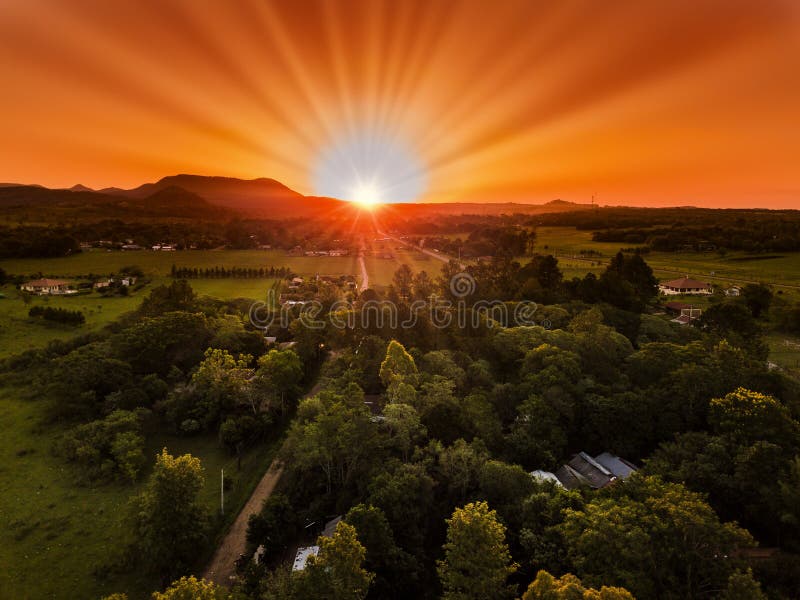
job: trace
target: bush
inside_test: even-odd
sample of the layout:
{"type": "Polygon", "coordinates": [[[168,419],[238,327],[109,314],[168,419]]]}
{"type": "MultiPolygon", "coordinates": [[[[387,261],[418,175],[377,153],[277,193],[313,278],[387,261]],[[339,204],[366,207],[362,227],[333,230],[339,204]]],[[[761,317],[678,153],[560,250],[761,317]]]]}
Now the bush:
{"type": "Polygon", "coordinates": [[[48,321],[56,322],[71,325],[81,325],[85,323],[85,317],[83,313],[79,311],[68,310],[61,308],[34,306],[29,311],[29,317],[37,318],[38,317],[48,321]]]}

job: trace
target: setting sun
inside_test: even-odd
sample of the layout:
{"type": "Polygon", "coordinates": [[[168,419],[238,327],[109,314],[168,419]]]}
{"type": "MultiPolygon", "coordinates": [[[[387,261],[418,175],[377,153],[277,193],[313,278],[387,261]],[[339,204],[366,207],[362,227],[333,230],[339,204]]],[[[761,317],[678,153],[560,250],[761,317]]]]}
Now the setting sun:
{"type": "Polygon", "coordinates": [[[371,208],[383,202],[380,188],[374,183],[367,183],[359,182],[353,189],[350,200],[364,207],[371,208]]]}

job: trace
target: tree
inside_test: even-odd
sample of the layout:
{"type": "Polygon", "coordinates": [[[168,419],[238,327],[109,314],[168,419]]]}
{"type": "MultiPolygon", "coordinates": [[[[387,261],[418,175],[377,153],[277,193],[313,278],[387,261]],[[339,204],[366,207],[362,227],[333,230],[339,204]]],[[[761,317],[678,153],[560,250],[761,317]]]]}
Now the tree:
{"type": "Polygon", "coordinates": [[[272,400],[279,399],[281,412],[285,412],[285,403],[287,398],[292,398],[300,392],[300,382],[303,376],[303,366],[300,358],[293,350],[278,350],[274,349],[259,358],[254,383],[256,389],[265,397],[272,400]]]}
{"type": "Polygon", "coordinates": [[[367,594],[374,575],[363,568],[366,551],[364,547],[359,541],[354,527],[343,521],[338,524],[332,537],[320,537],[317,541],[320,550],[316,556],[309,557],[307,565],[298,578],[298,596],[302,598],[317,598],[323,600],[363,600],[367,594]]]}
{"type": "Polygon", "coordinates": [[[376,507],[360,504],[349,509],[344,521],[356,528],[358,539],[366,549],[364,567],[376,575],[371,588],[371,596],[378,598],[406,598],[418,596],[418,563],[411,555],[400,549],[396,542],[390,525],[383,511],[376,507]]]}
{"type": "Polygon", "coordinates": [[[447,520],[448,527],[446,544],[444,545],[445,559],[438,562],[438,573],[444,589],[443,597],[447,600],[489,600],[513,597],[514,588],[506,584],[507,577],[516,571],[517,565],[511,562],[511,556],[505,541],[505,527],[499,522],[495,511],[490,510],[486,502],[475,502],[455,510],[451,518],[447,520]]]}
{"type": "Polygon", "coordinates": [[[759,440],[768,440],[784,447],[790,452],[797,447],[800,434],[800,425],[792,418],[789,410],[773,397],[740,387],[722,398],[711,399],[708,422],[716,433],[729,436],[739,444],[749,444],[759,440]]]}
{"type": "Polygon", "coordinates": [[[396,271],[393,276],[392,282],[400,298],[404,300],[409,300],[411,296],[413,279],[413,273],[410,267],[406,264],[402,264],[396,271]]]}
{"type": "Polygon", "coordinates": [[[217,423],[226,415],[237,407],[248,402],[248,386],[252,371],[248,366],[251,357],[247,356],[236,358],[225,350],[208,348],[203,359],[191,379],[194,401],[190,412],[182,417],[197,419],[206,429],[217,423]]]}
{"type": "Polygon", "coordinates": [[[745,304],[754,318],[758,318],[769,310],[771,304],[773,299],[773,294],[769,287],[763,284],[746,284],[741,291],[741,295],[745,304]]]}
{"type": "Polygon", "coordinates": [[[174,582],[163,592],[154,592],[152,596],[152,600],[228,600],[233,597],[228,590],[211,582],[204,579],[198,579],[194,576],[184,577],[174,582]]]}
{"type": "Polygon", "coordinates": [[[299,470],[322,472],[325,478],[326,491],[340,490],[354,482],[364,465],[375,459],[377,431],[370,419],[369,411],[362,402],[349,404],[337,399],[327,403],[314,398],[303,401],[298,410],[298,417],[313,406],[317,412],[304,421],[299,418],[294,421],[289,431],[282,453],[286,463],[299,470]]]}
{"type": "Polygon", "coordinates": [[[413,357],[408,353],[403,345],[395,340],[392,340],[387,347],[385,358],[380,367],[380,378],[384,386],[388,387],[397,380],[401,380],[417,373],[417,368],[413,357]]]}
{"type": "Polygon", "coordinates": [[[582,578],[595,582],[607,582],[625,587],[638,597],[656,597],[672,600],[697,597],[709,589],[721,589],[737,563],[733,557],[738,549],[752,546],[754,541],[748,532],[731,523],[723,524],[701,495],[689,491],[682,485],[662,482],[659,478],[634,474],[624,485],[612,490],[613,496],[604,495],[596,497],[581,510],[565,510],[565,521],[559,526],[570,557],[582,578]],[[730,559],[720,560],[721,555],[730,559]]]}
{"type": "Polygon", "coordinates": [[[187,311],[191,312],[197,309],[196,300],[196,296],[190,285],[184,280],[174,281],[168,285],[162,285],[155,288],[150,293],[143,301],[139,309],[140,314],[146,316],[157,316],[165,313],[179,311],[187,311]]]}
{"type": "Polygon", "coordinates": [[[767,597],[761,589],[760,583],[753,578],[752,569],[749,568],[745,571],[737,570],[729,577],[727,586],[720,597],[720,600],[767,600],[767,597]]]}
{"type": "Polygon", "coordinates": [[[259,513],[251,514],[248,521],[247,541],[252,550],[263,545],[265,550],[264,561],[269,561],[282,553],[294,538],[298,526],[296,513],[287,496],[279,493],[272,493],[263,503],[259,513]]]}
{"type": "Polygon", "coordinates": [[[169,454],[165,447],[156,458],[155,467],[142,493],[132,500],[131,511],[133,549],[149,567],[163,575],[174,575],[186,571],[195,561],[199,550],[205,543],[208,518],[204,508],[199,499],[199,495],[204,483],[203,471],[200,460],[188,454],[176,458],[169,454]]]}
{"type": "Polygon", "coordinates": [[[553,577],[548,571],[540,570],[534,580],[523,595],[521,600],[634,600],[633,595],[624,588],[603,586],[600,590],[584,587],[580,579],[570,573],[558,578],[553,577]]]}
{"type": "Polygon", "coordinates": [[[389,431],[392,442],[399,450],[404,462],[406,462],[410,451],[416,442],[425,436],[427,430],[421,423],[420,418],[416,410],[407,404],[397,403],[391,403],[384,408],[385,424],[389,431]]]}

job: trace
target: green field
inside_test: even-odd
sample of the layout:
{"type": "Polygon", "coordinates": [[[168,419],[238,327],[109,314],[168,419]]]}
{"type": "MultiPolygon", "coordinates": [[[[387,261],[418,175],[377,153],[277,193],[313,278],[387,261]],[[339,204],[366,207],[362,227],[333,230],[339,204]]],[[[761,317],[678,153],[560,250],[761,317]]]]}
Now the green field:
{"type": "Polygon", "coordinates": [[[0,260],[0,267],[13,274],[31,275],[40,273],[44,276],[75,277],[91,273],[104,275],[116,273],[124,266],[137,265],[150,277],[168,276],[172,265],[184,267],[212,268],[216,266],[233,267],[287,267],[299,275],[310,276],[317,274],[324,275],[357,274],[356,256],[336,257],[321,257],[289,256],[282,250],[193,250],[169,252],[143,251],[125,252],[93,249],[67,257],[55,259],[12,259],[0,260]]]}
{"type": "Polygon", "coordinates": [[[43,346],[48,342],[55,339],[67,339],[83,334],[98,330],[124,313],[135,309],[149,288],[145,288],[126,297],[113,297],[105,298],[95,293],[69,297],[33,297],[27,305],[16,289],[10,285],[0,287],[0,292],[6,296],[0,300],[0,358],[43,346]],[[82,311],[86,318],[86,323],[79,327],[50,323],[42,320],[28,317],[28,310],[37,305],[58,307],[82,311]]]}
{"type": "MultiPolygon", "coordinates": [[[[715,252],[703,253],[680,253],[650,252],[645,257],[659,279],[673,279],[687,274],[698,279],[710,281],[718,285],[755,281],[784,286],[786,292],[797,292],[800,288],[800,253],[790,253],[762,255],[742,252],[731,252],[721,255],[715,252]]],[[[616,243],[594,242],[590,231],[582,231],[568,227],[539,227],[537,231],[537,251],[543,253],[556,253],[560,264],[567,274],[602,270],[603,266],[623,245],[616,243]],[[601,257],[575,258],[582,251],[593,250],[601,253],[601,257]]]]}
{"type": "MultiPolygon", "coordinates": [[[[78,474],[73,466],[51,454],[51,447],[60,431],[51,425],[39,426],[45,409],[41,402],[21,398],[18,389],[4,388],[0,395],[0,494],[0,597],[19,599],[63,598],[92,599],[117,591],[127,591],[131,598],[144,598],[159,585],[159,581],[138,577],[113,575],[105,578],[94,575],[95,570],[110,563],[124,543],[125,527],[122,520],[129,498],[141,488],[142,482],[134,486],[115,484],[85,487],[76,484],[78,474]]],[[[181,438],[161,435],[157,439],[149,439],[147,454],[153,457],[163,445],[173,454],[190,453],[200,458],[205,469],[206,481],[202,497],[210,511],[219,511],[220,468],[234,480],[233,488],[225,495],[228,519],[235,515],[270,462],[278,444],[263,445],[244,456],[242,472],[236,471],[236,460],[221,449],[215,435],[181,438]]],[[[216,532],[228,522],[215,518],[216,532]]]]}

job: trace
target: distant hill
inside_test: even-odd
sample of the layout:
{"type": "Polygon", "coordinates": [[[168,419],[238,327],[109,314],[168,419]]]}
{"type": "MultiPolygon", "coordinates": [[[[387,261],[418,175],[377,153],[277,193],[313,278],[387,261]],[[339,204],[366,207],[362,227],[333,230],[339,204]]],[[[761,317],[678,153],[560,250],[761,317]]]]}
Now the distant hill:
{"type": "Polygon", "coordinates": [[[58,219],[83,220],[159,218],[181,218],[204,219],[232,218],[234,212],[212,205],[198,195],[174,186],[167,187],[141,198],[131,198],[91,191],[63,189],[50,189],[37,186],[11,185],[0,187],[0,208],[7,219],[22,218],[27,221],[51,222],[58,219]]]}
{"type": "MultiPolygon", "coordinates": [[[[262,178],[248,180],[226,177],[181,174],[170,176],[130,189],[112,187],[96,190],[80,184],[67,189],[50,189],[35,185],[0,184],[0,206],[9,218],[9,211],[20,213],[28,220],[35,219],[51,221],[55,218],[94,219],[110,218],[175,217],[198,219],[243,216],[272,219],[347,217],[349,212],[359,210],[358,206],[343,200],[302,195],[274,179],[262,178]],[[41,209],[36,216],[31,213],[37,206],[41,209]]],[[[403,218],[416,218],[440,215],[493,215],[562,213],[590,209],[590,205],[555,200],[541,205],[517,203],[414,203],[392,204],[381,207],[387,216],[394,215],[403,218]]]]}
{"type": "Polygon", "coordinates": [[[583,204],[577,204],[561,200],[555,200],[544,204],[502,203],[421,203],[393,204],[388,206],[392,212],[407,218],[440,215],[459,215],[463,214],[476,215],[503,215],[522,214],[533,215],[551,213],[573,212],[591,209],[593,205],[583,204]]]}
{"type": "Polygon", "coordinates": [[[273,179],[263,178],[248,180],[226,177],[207,176],[183,174],[165,177],[154,183],[148,183],[129,190],[107,190],[110,194],[136,198],[143,198],[169,187],[178,187],[198,195],[212,204],[221,206],[254,216],[277,218],[308,216],[342,207],[343,201],[327,198],[310,197],[304,196],[273,179]]]}

